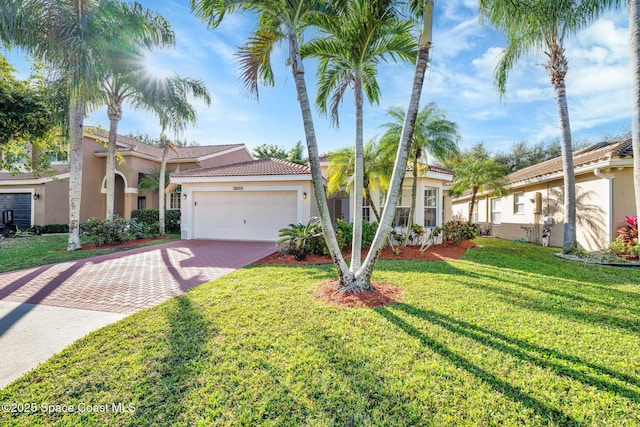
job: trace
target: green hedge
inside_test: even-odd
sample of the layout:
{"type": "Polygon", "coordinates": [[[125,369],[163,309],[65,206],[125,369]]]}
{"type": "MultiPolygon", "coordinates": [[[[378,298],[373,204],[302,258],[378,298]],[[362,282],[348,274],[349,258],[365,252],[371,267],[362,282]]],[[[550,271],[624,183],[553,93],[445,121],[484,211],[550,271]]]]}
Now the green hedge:
{"type": "Polygon", "coordinates": [[[68,224],[49,224],[43,226],[35,225],[27,230],[36,234],[47,234],[64,233],[68,233],[69,229],[68,224]]]}
{"type": "MultiPolygon", "coordinates": [[[[159,209],[142,209],[132,211],[131,217],[148,226],[155,226],[159,228],[159,209]]],[[[171,234],[180,234],[180,221],[181,213],[177,210],[165,210],[165,232],[171,234]]]]}

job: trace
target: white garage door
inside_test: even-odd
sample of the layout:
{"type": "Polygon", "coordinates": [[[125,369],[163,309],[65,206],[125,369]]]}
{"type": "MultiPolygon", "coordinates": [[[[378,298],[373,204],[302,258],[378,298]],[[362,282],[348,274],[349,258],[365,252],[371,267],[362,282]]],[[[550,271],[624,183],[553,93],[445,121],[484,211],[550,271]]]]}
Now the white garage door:
{"type": "Polygon", "coordinates": [[[297,222],[297,191],[280,191],[244,192],[194,192],[194,238],[206,239],[275,241],[279,239],[278,230],[285,227],[289,224],[297,222]]]}

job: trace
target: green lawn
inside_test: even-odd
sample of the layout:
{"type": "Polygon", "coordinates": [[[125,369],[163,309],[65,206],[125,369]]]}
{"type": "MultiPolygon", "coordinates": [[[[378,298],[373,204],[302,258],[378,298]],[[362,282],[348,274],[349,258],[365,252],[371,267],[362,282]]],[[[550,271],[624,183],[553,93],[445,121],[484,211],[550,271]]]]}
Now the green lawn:
{"type": "MultiPolygon", "coordinates": [[[[0,273],[10,271],[49,264],[76,260],[119,251],[132,249],[132,247],[103,249],[83,250],[68,252],[66,251],[68,239],[68,234],[61,235],[41,236],[35,236],[15,238],[8,238],[0,242],[0,273]]],[[[173,239],[179,239],[179,235],[168,235],[167,237],[173,239]]],[[[159,244],[158,240],[141,246],[152,244],[159,244]]],[[[84,237],[82,242],[85,243],[84,237]]]]}
{"type": "Polygon", "coordinates": [[[640,424],[640,270],[590,265],[557,259],[551,249],[491,239],[479,239],[480,248],[471,249],[461,261],[445,262],[380,261],[374,280],[392,283],[405,289],[404,303],[375,309],[344,309],[327,305],[312,298],[317,285],[336,276],[331,266],[292,267],[255,265],[194,289],[155,308],[134,315],[89,335],[0,392],[0,403],[34,403],[35,413],[15,414],[0,412],[0,425],[312,425],[470,425],[630,425],[640,424]],[[70,405],[76,413],[42,412],[43,405],[70,405]],[[108,412],[87,412],[90,405],[107,405],[108,412]],[[135,411],[115,412],[120,404],[135,411]]]}

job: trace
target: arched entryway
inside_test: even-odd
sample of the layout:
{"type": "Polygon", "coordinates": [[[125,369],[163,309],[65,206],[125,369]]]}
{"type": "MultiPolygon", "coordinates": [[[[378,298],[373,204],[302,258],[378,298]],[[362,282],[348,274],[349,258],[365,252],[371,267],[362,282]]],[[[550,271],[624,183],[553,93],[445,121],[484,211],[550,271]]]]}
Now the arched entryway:
{"type": "Polygon", "coordinates": [[[114,205],[114,213],[124,218],[125,198],[125,183],[123,177],[117,174],[116,174],[115,178],[114,205]]]}

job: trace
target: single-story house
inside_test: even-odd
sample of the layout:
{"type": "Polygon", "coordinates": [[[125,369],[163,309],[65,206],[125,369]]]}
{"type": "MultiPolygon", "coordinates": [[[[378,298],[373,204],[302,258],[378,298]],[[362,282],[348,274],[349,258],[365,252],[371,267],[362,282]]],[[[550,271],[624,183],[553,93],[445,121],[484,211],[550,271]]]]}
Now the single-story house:
{"type": "MultiPolygon", "coordinates": [[[[577,151],[573,155],[576,184],[577,240],[578,246],[586,250],[596,250],[604,248],[616,237],[616,229],[624,225],[627,216],[635,214],[635,207],[631,139],[624,141],[611,141],[601,142],[577,151]]],[[[540,244],[545,227],[550,230],[550,246],[562,247],[563,241],[564,222],[563,211],[563,179],[562,158],[558,157],[542,163],[508,174],[508,194],[503,197],[495,197],[490,192],[479,195],[472,219],[484,231],[494,236],[507,239],[523,239],[540,244]]],[[[454,218],[468,220],[470,195],[466,194],[453,200],[452,213],[454,218]]]]}
{"type": "MultiPolygon", "coordinates": [[[[427,231],[438,226],[451,219],[447,217],[447,212],[451,212],[451,199],[448,194],[454,172],[449,169],[421,164],[418,173],[416,199],[416,208],[413,217],[413,222],[425,227],[427,231]]],[[[411,194],[413,179],[413,164],[408,164],[403,182],[394,220],[392,225],[397,231],[408,223],[408,218],[411,205],[411,194]]],[[[330,212],[333,220],[340,218],[347,222],[351,222],[354,201],[352,193],[348,194],[342,191],[328,200],[330,212]]],[[[381,208],[384,204],[385,194],[379,191],[374,190],[371,197],[374,201],[376,210],[381,214],[381,208]]],[[[375,215],[367,201],[363,199],[363,218],[368,221],[376,221],[375,215]]],[[[327,172],[330,162],[328,156],[322,156],[320,165],[323,176],[327,178],[327,172]]]]}
{"type": "MultiPolygon", "coordinates": [[[[67,151],[61,147],[59,151],[48,153],[37,153],[33,150],[32,156],[45,155],[50,157],[52,173],[44,177],[25,172],[13,175],[6,171],[0,171],[0,211],[12,210],[14,214],[14,224],[23,229],[35,225],[64,224],[68,223],[68,188],[69,176],[67,151]]],[[[125,218],[130,218],[132,210],[158,207],[158,193],[143,193],[138,190],[138,182],[146,174],[160,166],[163,149],[142,142],[135,139],[117,135],[117,153],[120,161],[116,161],[115,212],[125,218]]],[[[104,218],[106,211],[106,143],[109,133],[102,129],[86,127],[83,145],[83,176],[80,215],[82,223],[91,217],[104,218]]],[[[167,166],[167,170],[186,170],[240,162],[254,159],[244,144],[227,145],[179,147],[176,152],[169,151],[167,166]]],[[[167,209],[180,209],[181,195],[177,193],[170,193],[166,199],[167,209]]]]}
{"type": "Polygon", "coordinates": [[[171,175],[171,182],[181,186],[183,202],[181,220],[182,239],[210,239],[268,241],[278,241],[278,231],[291,223],[307,223],[312,216],[317,216],[317,209],[312,187],[311,171],[308,166],[301,165],[283,160],[266,158],[231,164],[178,172],[171,175]]]}

